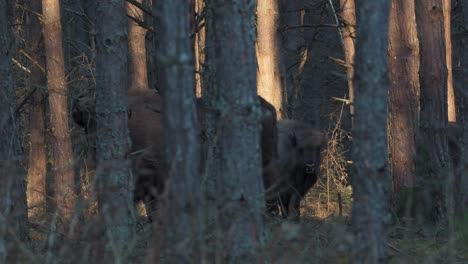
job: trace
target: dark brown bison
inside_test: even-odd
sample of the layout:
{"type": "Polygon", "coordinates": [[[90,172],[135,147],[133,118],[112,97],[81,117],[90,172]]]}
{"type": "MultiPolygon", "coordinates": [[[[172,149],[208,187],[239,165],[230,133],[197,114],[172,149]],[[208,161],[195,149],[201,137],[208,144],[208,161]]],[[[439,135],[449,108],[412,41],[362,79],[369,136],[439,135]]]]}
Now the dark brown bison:
{"type": "MultiPolygon", "coordinates": [[[[164,156],[162,113],[162,97],[151,90],[145,91],[137,91],[129,92],[128,99],[129,117],[128,121],[130,137],[132,144],[132,151],[131,155],[132,165],[132,171],[135,179],[134,196],[135,202],[144,201],[150,222],[152,220],[151,213],[155,211],[157,199],[164,190],[166,181],[168,177],[164,156]]],[[[276,144],[277,140],[276,121],[276,112],[273,106],[259,96],[262,112],[262,130],[261,139],[263,164],[266,164],[277,157],[276,144]]],[[[84,128],[92,147],[95,142],[95,136],[96,126],[95,122],[94,101],[88,97],[84,97],[74,101],[72,115],[75,122],[84,128]]],[[[199,123],[203,120],[204,110],[202,99],[197,99],[197,112],[199,116],[199,123]]],[[[199,129],[199,134],[202,138],[203,130],[199,129]]],[[[95,152],[95,148],[91,148],[92,152],[95,152]]]]}
{"type": "Polygon", "coordinates": [[[321,132],[314,129],[309,125],[300,121],[290,120],[281,120],[277,122],[278,138],[278,160],[269,164],[264,171],[264,178],[267,201],[267,209],[274,214],[280,212],[283,217],[298,217],[300,213],[299,209],[301,200],[307,192],[316,182],[320,174],[321,152],[327,141],[326,136],[321,132]]]}

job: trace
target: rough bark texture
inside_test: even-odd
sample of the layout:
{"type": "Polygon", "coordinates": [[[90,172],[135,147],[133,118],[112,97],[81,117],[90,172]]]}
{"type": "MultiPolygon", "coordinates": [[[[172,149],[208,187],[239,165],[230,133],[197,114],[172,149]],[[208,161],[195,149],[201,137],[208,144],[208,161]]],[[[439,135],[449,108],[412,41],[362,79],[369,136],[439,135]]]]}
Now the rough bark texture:
{"type": "MultiPolygon", "coordinates": [[[[31,108],[29,116],[30,143],[29,156],[27,195],[28,200],[29,214],[34,215],[40,210],[45,210],[46,190],[46,160],[47,162],[46,149],[45,116],[45,107],[44,88],[46,83],[45,72],[45,67],[44,44],[42,40],[42,36],[41,27],[37,15],[33,13],[28,13],[29,31],[28,35],[30,44],[29,53],[33,61],[33,66],[29,69],[31,70],[29,82],[31,83],[31,88],[36,90],[31,99],[31,108]]],[[[41,1],[30,1],[28,8],[38,14],[42,14],[41,1]]]]}
{"type": "MultiPolygon", "coordinates": [[[[129,18],[128,23],[128,38],[129,60],[129,90],[143,90],[148,89],[148,79],[146,57],[146,43],[145,37],[146,33],[146,29],[137,24],[134,20],[129,18]]],[[[127,15],[139,20],[144,21],[143,11],[132,4],[127,2],[126,5],[127,11],[127,15]]],[[[137,0],[138,3],[143,3],[142,0],[137,0]]]]}
{"type": "Polygon", "coordinates": [[[388,126],[389,140],[389,149],[391,164],[391,169],[393,184],[393,202],[397,211],[404,210],[403,205],[407,202],[406,198],[409,190],[414,187],[416,172],[416,139],[419,127],[418,123],[419,107],[419,47],[417,34],[415,17],[414,0],[392,0],[390,12],[389,41],[388,55],[391,84],[389,95],[389,122],[388,126]]]}
{"type": "MultiPolygon", "coordinates": [[[[124,249],[133,233],[134,217],[131,211],[133,207],[132,202],[131,184],[133,181],[130,174],[128,157],[130,148],[128,125],[127,72],[128,68],[127,59],[127,19],[125,15],[125,2],[108,0],[98,2],[96,14],[97,36],[96,73],[96,105],[97,139],[96,143],[98,194],[99,212],[102,219],[105,223],[105,228],[113,241],[107,241],[114,244],[117,249],[116,254],[125,254],[124,249]]],[[[105,252],[109,254],[113,252],[105,252]]]]}
{"type": "Polygon", "coordinates": [[[279,0],[257,0],[257,33],[256,50],[258,67],[257,68],[257,84],[258,94],[263,97],[274,106],[277,112],[277,117],[281,119],[284,111],[284,82],[283,84],[284,74],[283,65],[281,61],[282,56],[279,47],[279,40],[278,29],[280,17],[279,10],[279,0]]]}
{"type": "Polygon", "coordinates": [[[446,54],[447,76],[447,92],[448,114],[448,122],[457,122],[456,107],[456,101],[453,83],[452,64],[452,53],[451,20],[451,0],[443,0],[444,31],[445,41],[446,54]]]}
{"type": "Polygon", "coordinates": [[[350,107],[350,113],[352,120],[354,115],[354,92],[353,83],[354,67],[355,45],[355,28],[356,24],[355,9],[355,0],[340,0],[340,13],[343,26],[341,30],[343,41],[345,60],[346,71],[348,80],[348,84],[350,107]]]}
{"type": "Polygon", "coordinates": [[[12,6],[7,4],[8,1],[2,0],[0,3],[0,58],[0,77],[0,176],[0,263],[16,263],[15,257],[19,252],[15,252],[19,247],[16,243],[16,238],[25,243],[29,238],[29,230],[27,214],[26,191],[25,172],[22,167],[23,157],[20,142],[20,134],[18,130],[18,122],[15,112],[16,103],[15,88],[15,82],[13,74],[11,60],[14,46],[13,43],[12,25],[10,20],[12,13],[12,6]]]}
{"type": "MultiPolygon", "coordinates": [[[[160,74],[159,78],[161,87],[163,87],[164,109],[163,121],[164,125],[165,151],[169,170],[168,195],[165,199],[163,208],[166,212],[158,212],[159,218],[164,218],[162,222],[166,222],[166,234],[164,242],[169,252],[169,263],[187,263],[200,262],[201,252],[199,234],[201,221],[199,211],[201,207],[199,161],[198,127],[195,103],[195,93],[193,42],[190,36],[190,19],[191,13],[190,7],[185,0],[175,0],[173,1],[157,1],[154,8],[159,14],[155,28],[157,28],[158,45],[156,47],[156,59],[160,74]]],[[[155,240],[164,239],[158,235],[155,240]]]]}
{"type": "Polygon", "coordinates": [[[447,126],[447,72],[445,52],[444,25],[442,0],[415,0],[416,19],[420,48],[420,95],[421,99],[420,114],[420,132],[418,143],[417,183],[424,195],[417,199],[423,203],[418,214],[426,220],[440,221],[446,217],[448,199],[446,190],[447,184],[450,179],[451,171],[448,155],[447,126]]]}
{"type": "Polygon", "coordinates": [[[51,141],[51,147],[53,158],[52,174],[54,179],[55,205],[60,218],[66,223],[70,221],[73,214],[73,210],[75,197],[74,192],[74,173],[72,163],[73,156],[68,119],[67,89],[64,68],[64,58],[62,44],[62,29],[60,19],[60,8],[58,0],[42,0],[43,14],[42,18],[43,26],[43,32],[46,55],[48,96],[49,100],[51,141]]]}
{"type": "Polygon", "coordinates": [[[357,35],[354,83],[355,87],[355,112],[353,132],[353,143],[352,152],[353,164],[352,181],[354,201],[352,215],[352,222],[355,235],[353,250],[353,263],[385,263],[390,213],[389,207],[390,183],[388,168],[387,133],[388,77],[387,54],[389,1],[385,0],[356,1],[357,35]]]}
{"type": "MultiPolygon", "coordinates": [[[[217,231],[214,236],[210,238],[209,253],[221,254],[231,262],[239,261],[241,257],[251,253],[263,242],[264,226],[261,215],[264,210],[263,183],[261,176],[260,137],[260,112],[256,92],[255,38],[254,17],[255,1],[234,1],[208,0],[206,4],[206,57],[203,96],[205,100],[205,120],[208,149],[205,164],[205,189],[208,214],[205,228],[217,231]]],[[[212,258],[207,262],[213,262],[212,258]]]]}
{"type": "Polygon", "coordinates": [[[305,40],[302,26],[303,24],[303,16],[305,11],[302,0],[280,0],[280,28],[276,29],[279,31],[279,46],[281,53],[282,65],[284,72],[284,78],[283,107],[284,107],[283,114],[289,118],[294,118],[294,113],[297,107],[303,68],[307,57],[305,40]]]}
{"type": "Polygon", "coordinates": [[[462,155],[460,159],[462,162],[459,167],[460,176],[458,174],[455,182],[457,187],[456,190],[456,208],[457,213],[465,214],[466,215],[468,211],[468,134],[468,92],[466,88],[468,85],[468,52],[466,48],[468,45],[468,2],[464,1],[459,1],[461,12],[461,21],[459,22],[462,33],[457,44],[458,48],[458,56],[453,56],[459,60],[454,63],[460,66],[460,70],[457,75],[455,71],[454,74],[457,80],[455,84],[458,84],[458,89],[456,89],[459,106],[459,120],[462,130],[462,134],[460,143],[462,150],[462,155]]]}

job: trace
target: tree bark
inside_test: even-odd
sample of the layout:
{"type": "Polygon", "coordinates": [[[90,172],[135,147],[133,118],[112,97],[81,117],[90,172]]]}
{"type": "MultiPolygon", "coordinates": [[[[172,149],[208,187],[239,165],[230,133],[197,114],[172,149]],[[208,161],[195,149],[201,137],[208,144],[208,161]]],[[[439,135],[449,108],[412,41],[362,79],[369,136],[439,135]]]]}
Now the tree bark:
{"type": "Polygon", "coordinates": [[[60,218],[64,223],[65,227],[72,217],[75,198],[74,191],[74,172],[71,162],[73,158],[72,148],[68,118],[67,88],[64,70],[64,58],[62,44],[62,35],[60,17],[60,8],[58,0],[42,0],[43,14],[42,18],[43,26],[43,32],[46,55],[47,73],[47,82],[49,97],[51,142],[51,147],[54,162],[52,171],[54,179],[55,201],[55,205],[60,218]]]}
{"type": "MultiPolygon", "coordinates": [[[[206,55],[203,96],[205,100],[205,120],[208,149],[204,169],[207,215],[205,228],[216,231],[210,238],[209,251],[225,258],[232,262],[252,253],[263,241],[264,227],[261,215],[264,210],[263,182],[261,176],[260,137],[260,112],[256,92],[255,33],[254,23],[255,1],[234,1],[208,0],[206,4],[206,55]]],[[[212,258],[207,262],[215,262],[212,258]]]]}
{"type": "Polygon", "coordinates": [[[205,13],[204,9],[205,4],[205,0],[195,0],[195,8],[196,16],[195,18],[196,38],[194,46],[195,50],[195,70],[196,92],[196,96],[201,98],[202,92],[202,80],[203,68],[205,61],[205,18],[204,20],[205,13]]]}
{"type": "Polygon", "coordinates": [[[421,207],[421,217],[435,221],[445,220],[449,200],[446,190],[447,184],[451,177],[451,168],[448,155],[447,126],[448,122],[447,105],[447,71],[443,13],[443,0],[415,0],[417,29],[420,46],[420,94],[421,98],[420,115],[420,135],[418,141],[418,184],[425,195],[424,203],[421,207]]]}
{"type": "MultiPolygon", "coordinates": [[[[129,65],[129,90],[144,90],[148,89],[148,79],[146,57],[146,41],[145,37],[146,33],[146,29],[139,25],[132,19],[129,18],[128,23],[128,35],[129,65]]],[[[127,2],[126,5],[127,11],[127,15],[135,18],[141,21],[144,21],[143,11],[132,4],[127,2]]],[[[138,3],[143,3],[142,0],[137,0],[138,3]]]]}
{"type": "Polygon", "coordinates": [[[349,102],[351,120],[353,120],[354,112],[354,92],[353,83],[354,67],[355,45],[355,28],[356,24],[355,5],[355,0],[340,0],[341,19],[343,24],[341,31],[343,42],[345,58],[345,63],[347,76],[348,80],[349,102]]]}
{"type": "Polygon", "coordinates": [[[97,37],[96,70],[96,107],[97,137],[96,144],[98,195],[99,213],[112,240],[107,242],[114,244],[118,251],[106,252],[104,254],[124,254],[123,250],[132,236],[134,222],[132,192],[133,179],[130,174],[128,157],[130,150],[130,144],[128,126],[127,72],[128,68],[127,59],[127,27],[128,23],[125,10],[125,1],[99,1],[96,12],[97,37]]]}
{"type": "Polygon", "coordinates": [[[357,36],[356,41],[356,52],[354,82],[355,88],[355,115],[354,119],[352,155],[353,160],[352,183],[354,200],[352,212],[352,221],[355,237],[353,249],[353,263],[381,263],[385,261],[388,235],[388,227],[390,216],[389,204],[390,182],[388,167],[387,134],[388,76],[387,53],[389,1],[383,0],[356,1],[357,36]]]}
{"type": "Polygon", "coordinates": [[[285,75],[281,59],[282,57],[279,48],[279,39],[278,30],[280,18],[279,9],[279,0],[257,0],[257,35],[256,50],[258,67],[257,70],[257,84],[258,94],[263,97],[275,107],[277,113],[277,117],[281,120],[284,110],[284,85],[283,80],[285,75]]]}
{"type": "MultiPolygon", "coordinates": [[[[164,243],[169,250],[169,263],[199,263],[201,255],[200,248],[200,211],[201,207],[199,158],[198,127],[195,103],[194,55],[193,44],[191,37],[191,6],[184,0],[176,0],[174,1],[157,1],[154,8],[160,14],[156,20],[160,22],[154,26],[157,30],[158,44],[156,48],[156,59],[160,74],[159,79],[164,92],[164,113],[163,118],[165,143],[165,155],[167,159],[169,171],[168,196],[163,207],[164,212],[157,211],[160,218],[164,218],[166,234],[164,243]],[[174,17],[178,19],[174,23],[174,17]]],[[[154,240],[164,239],[157,235],[154,240]]]]}
{"type": "Polygon", "coordinates": [[[447,85],[448,121],[451,122],[457,122],[456,107],[456,101],[453,83],[452,64],[452,52],[451,29],[451,0],[443,0],[444,29],[445,45],[447,72],[447,85]]]}
{"type": "Polygon", "coordinates": [[[35,13],[28,13],[29,19],[29,54],[33,61],[33,66],[29,69],[31,70],[29,82],[31,83],[31,89],[36,89],[31,99],[31,108],[29,116],[30,144],[29,157],[27,194],[29,211],[30,216],[35,215],[40,211],[45,210],[46,200],[46,164],[47,160],[46,149],[45,116],[45,100],[43,87],[46,86],[44,46],[42,39],[41,25],[40,25],[37,14],[42,14],[41,1],[31,1],[28,8],[35,13]]]}
{"type": "Polygon", "coordinates": [[[12,30],[13,8],[10,1],[5,0],[0,0],[0,57],[1,55],[0,65],[0,108],[0,187],[0,262],[5,263],[16,263],[15,257],[19,255],[17,251],[19,247],[15,241],[27,242],[29,239],[29,229],[27,212],[25,172],[23,169],[23,155],[21,147],[20,133],[18,127],[18,120],[15,112],[16,104],[15,83],[11,61],[15,45],[12,45],[14,42],[12,30]]]}
{"type": "Polygon", "coordinates": [[[393,203],[396,208],[397,213],[406,213],[404,206],[408,201],[411,188],[415,187],[416,175],[416,139],[419,127],[418,121],[419,109],[419,47],[416,29],[415,11],[414,0],[392,0],[390,12],[389,43],[388,55],[391,84],[389,95],[389,122],[388,127],[389,131],[389,148],[393,186],[393,203]]]}

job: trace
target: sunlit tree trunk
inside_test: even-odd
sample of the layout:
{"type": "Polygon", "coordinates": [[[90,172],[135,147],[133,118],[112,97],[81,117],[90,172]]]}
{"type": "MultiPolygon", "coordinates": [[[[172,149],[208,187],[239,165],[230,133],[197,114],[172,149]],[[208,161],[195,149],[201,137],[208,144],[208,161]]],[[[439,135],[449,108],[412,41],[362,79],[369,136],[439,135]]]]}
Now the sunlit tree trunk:
{"type": "Polygon", "coordinates": [[[122,254],[133,234],[134,217],[132,213],[133,205],[131,186],[133,181],[130,174],[128,157],[130,150],[130,144],[128,126],[127,72],[128,68],[127,59],[127,27],[128,23],[125,10],[125,1],[99,1],[96,13],[97,39],[96,68],[96,107],[97,137],[96,144],[98,195],[99,213],[107,231],[107,243],[112,243],[117,250],[106,247],[105,255],[118,254],[111,257],[117,258],[122,254]]]}
{"type": "Polygon", "coordinates": [[[278,29],[280,16],[279,13],[279,5],[278,0],[257,0],[257,38],[256,49],[258,66],[257,71],[257,84],[258,94],[263,97],[274,106],[277,112],[277,117],[281,119],[284,111],[283,106],[283,93],[284,83],[283,85],[284,72],[281,61],[281,54],[279,48],[279,42],[278,29]]]}
{"type": "Polygon", "coordinates": [[[390,3],[386,0],[361,0],[356,2],[356,12],[357,26],[354,82],[355,90],[355,113],[353,131],[353,143],[352,152],[353,164],[352,181],[354,201],[352,212],[352,223],[355,236],[353,246],[353,263],[385,263],[388,234],[388,227],[390,215],[389,205],[390,191],[390,179],[388,169],[387,134],[387,120],[388,90],[389,86],[387,58],[388,28],[388,18],[390,3]]]}
{"type": "Polygon", "coordinates": [[[52,171],[54,179],[55,205],[60,218],[66,223],[70,221],[72,216],[75,198],[74,191],[74,173],[72,163],[73,157],[68,118],[67,88],[64,70],[64,58],[62,44],[62,35],[60,17],[60,8],[58,0],[42,0],[43,14],[42,18],[45,49],[46,53],[47,75],[47,80],[50,116],[51,146],[54,161],[52,171]]]}
{"type": "Polygon", "coordinates": [[[443,0],[415,0],[417,29],[420,46],[420,94],[421,98],[420,115],[420,133],[418,145],[418,184],[426,195],[422,209],[421,216],[428,220],[439,221],[446,217],[448,199],[446,189],[451,174],[450,163],[448,157],[447,124],[447,70],[444,28],[443,5],[443,0]]]}
{"type": "MultiPolygon", "coordinates": [[[[228,262],[238,262],[240,258],[253,252],[263,241],[264,227],[261,214],[264,210],[263,182],[261,176],[260,135],[260,112],[256,94],[255,31],[254,23],[255,1],[238,1],[206,0],[206,54],[203,96],[205,100],[205,120],[208,149],[205,164],[205,174],[206,209],[208,213],[205,224],[206,229],[220,231],[210,236],[209,250],[215,255],[229,259],[228,262]]],[[[223,260],[219,258],[214,260],[210,254],[207,263],[223,260]]]]}
{"type": "Polygon", "coordinates": [[[443,7],[445,43],[446,53],[447,75],[447,86],[448,120],[450,122],[457,122],[456,111],[456,102],[454,88],[453,84],[452,63],[452,52],[451,29],[451,0],[443,0],[443,7]]]}
{"type": "Polygon", "coordinates": [[[163,85],[164,109],[165,154],[167,158],[169,171],[168,196],[162,212],[158,213],[165,223],[166,238],[155,236],[155,240],[165,239],[164,243],[169,251],[169,258],[171,263],[199,263],[201,255],[200,251],[201,247],[199,236],[201,202],[200,187],[201,180],[199,172],[199,156],[198,133],[194,132],[198,130],[195,102],[194,56],[193,42],[190,37],[191,27],[191,6],[184,0],[175,0],[171,1],[157,1],[154,8],[159,14],[156,26],[158,39],[156,49],[156,59],[160,74],[159,78],[161,87],[163,85]],[[174,18],[178,18],[175,23],[174,18]]]}
{"type": "Polygon", "coordinates": [[[195,23],[195,28],[197,31],[195,36],[196,38],[194,45],[195,51],[195,66],[196,96],[201,98],[202,93],[201,91],[203,86],[202,83],[202,78],[203,66],[205,62],[205,29],[204,22],[205,24],[204,15],[204,10],[205,0],[195,0],[195,10],[196,14],[195,23]]]}
{"type": "Polygon", "coordinates": [[[393,186],[393,202],[398,213],[403,214],[401,210],[405,210],[404,206],[408,201],[411,189],[415,186],[416,168],[416,139],[419,127],[418,121],[419,101],[419,47],[416,29],[415,12],[414,0],[392,0],[390,12],[388,60],[391,83],[389,95],[389,122],[388,127],[389,139],[389,148],[393,186]]]}
{"type": "MultiPolygon", "coordinates": [[[[129,90],[144,90],[148,89],[148,79],[146,57],[146,42],[145,37],[146,33],[146,29],[136,23],[133,19],[129,18],[128,23],[128,38],[129,60],[129,90]]],[[[144,21],[143,11],[132,4],[127,2],[126,5],[127,11],[127,15],[132,17],[140,21],[144,21]]],[[[141,0],[136,0],[140,4],[144,2],[141,0]]]]}
{"type": "Polygon", "coordinates": [[[280,14],[281,18],[280,26],[277,30],[279,31],[279,48],[281,52],[282,66],[284,70],[283,105],[284,109],[282,113],[286,113],[288,118],[295,118],[297,107],[299,103],[298,98],[300,89],[300,85],[302,77],[302,73],[307,56],[303,29],[304,1],[300,0],[280,0],[280,14]]]}
{"type": "Polygon", "coordinates": [[[24,244],[29,238],[29,230],[27,212],[25,177],[26,173],[23,169],[22,164],[23,155],[21,147],[20,133],[18,129],[18,120],[15,111],[16,105],[15,82],[13,74],[12,65],[13,41],[12,27],[13,7],[9,1],[0,0],[0,57],[1,55],[0,65],[0,164],[0,263],[17,263],[15,258],[19,253],[19,246],[16,241],[24,244]]]}
{"type": "Polygon", "coordinates": [[[355,0],[340,0],[341,20],[342,18],[343,27],[341,30],[343,41],[345,60],[346,71],[348,80],[348,85],[350,109],[351,119],[353,119],[354,113],[354,92],[353,83],[354,67],[355,45],[355,28],[356,24],[355,9],[355,0]]]}
{"type": "Polygon", "coordinates": [[[31,108],[29,116],[30,143],[29,156],[27,195],[28,200],[29,214],[34,215],[39,211],[45,209],[46,191],[46,144],[45,121],[45,105],[44,88],[46,84],[45,71],[45,66],[44,47],[42,39],[42,33],[39,19],[37,15],[42,13],[41,1],[30,1],[28,8],[35,13],[28,13],[29,19],[28,18],[29,25],[28,29],[29,43],[29,54],[33,61],[33,66],[29,69],[31,70],[29,82],[31,83],[31,89],[34,89],[35,91],[31,99],[31,108]]]}

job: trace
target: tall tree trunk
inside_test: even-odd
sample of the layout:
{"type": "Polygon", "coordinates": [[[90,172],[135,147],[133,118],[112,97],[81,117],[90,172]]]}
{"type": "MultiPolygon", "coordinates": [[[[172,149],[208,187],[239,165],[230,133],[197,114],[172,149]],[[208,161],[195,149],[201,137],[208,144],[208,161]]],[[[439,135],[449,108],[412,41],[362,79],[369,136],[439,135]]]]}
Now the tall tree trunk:
{"type": "Polygon", "coordinates": [[[196,96],[201,98],[202,92],[202,86],[203,88],[202,81],[203,68],[205,61],[205,27],[204,25],[205,21],[204,17],[205,13],[204,9],[205,4],[205,0],[195,0],[195,9],[196,15],[195,20],[196,38],[194,46],[195,50],[195,66],[196,96]]]}
{"type": "Polygon", "coordinates": [[[50,117],[51,145],[54,160],[52,173],[54,178],[55,201],[55,205],[60,218],[64,221],[65,225],[70,221],[73,214],[73,210],[75,198],[74,191],[74,172],[71,162],[73,158],[72,148],[68,118],[67,88],[64,70],[64,58],[62,44],[62,35],[60,17],[60,8],[58,0],[42,0],[43,14],[42,18],[43,26],[43,32],[46,55],[47,73],[47,82],[49,97],[50,117]]]}
{"type": "Polygon", "coordinates": [[[456,117],[456,101],[453,83],[452,64],[452,52],[451,29],[451,0],[443,0],[444,31],[446,55],[447,75],[447,85],[448,121],[451,122],[456,122],[457,118],[456,117]]]}
{"type": "Polygon", "coordinates": [[[457,213],[468,215],[468,137],[468,92],[466,88],[468,87],[468,52],[466,48],[468,45],[468,2],[464,1],[459,1],[462,10],[461,14],[462,18],[461,25],[464,30],[464,34],[461,38],[460,51],[461,55],[460,63],[461,73],[459,74],[460,78],[460,87],[457,91],[460,99],[459,111],[459,120],[462,130],[461,142],[462,152],[460,168],[459,170],[461,175],[457,175],[457,194],[456,198],[457,206],[457,213]]]}
{"type": "MultiPolygon", "coordinates": [[[[169,262],[176,263],[188,263],[199,262],[201,257],[199,236],[200,228],[200,211],[201,207],[199,158],[198,129],[195,101],[194,57],[193,42],[191,38],[191,6],[184,0],[177,0],[173,1],[157,1],[154,8],[160,14],[156,20],[160,22],[156,26],[158,33],[158,44],[156,48],[156,56],[157,66],[160,70],[160,84],[163,88],[164,106],[164,117],[165,157],[167,157],[169,172],[168,195],[164,213],[160,217],[165,218],[167,225],[165,225],[166,231],[165,243],[169,250],[169,262]],[[174,18],[178,19],[174,22],[174,18]]],[[[155,240],[162,240],[161,236],[155,236],[155,240]]]]}
{"type": "Polygon", "coordinates": [[[231,262],[236,262],[239,258],[252,252],[263,241],[264,226],[261,215],[264,210],[263,182],[261,176],[260,137],[260,111],[256,95],[255,32],[254,24],[255,1],[235,1],[206,0],[206,55],[203,96],[205,100],[205,120],[208,149],[205,164],[206,172],[205,189],[208,214],[206,227],[220,231],[211,240],[213,248],[208,250],[221,250],[231,262]]]}
{"type": "MultiPolygon", "coordinates": [[[[111,252],[105,252],[105,254],[125,254],[124,249],[133,233],[134,217],[132,213],[133,205],[131,188],[133,181],[130,174],[128,157],[130,150],[130,144],[128,126],[127,72],[128,68],[127,59],[127,28],[128,22],[125,13],[125,1],[100,1],[96,9],[97,40],[96,69],[97,80],[96,85],[96,106],[97,138],[96,143],[98,194],[99,213],[112,240],[107,242],[113,243],[118,250],[111,252]]],[[[121,256],[112,256],[117,258],[121,256]]]]}
{"type": "Polygon", "coordinates": [[[355,9],[355,0],[340,0],[340,13],[343,26],[341,30],[343,41],[345,60],[346,70],[348,81],[349,100],[351,120],[353,120],[354,112],[354,92],[353,83],[354,67],[355,45],[355,28],[356,24],[355,9]]]}
{"type": "Polygon", "coordinates": [[[443,4],[443,0],[415,0],[417,28],[420,46],[420,95],[421,99],[420,114],[420,133],[418,145],[418,162],[417,167],[419,184],[425,194],[421,214],[424,219],[443,220],[446,216],[448,199],[446,189],[451,173],[448,155],[447,126],[448,121],[447,106],[447,71],[445,51],[443,4]]]}
{"type": "MultiPolygon", "coordinates": [[[[136,23],[133,19],[129,18],[128,23],[128,38],[129,60],[129,90],[144,90],[148,89],[148,79],[146,57],[146,41],[145,37],[146,33],[146,29],[136,23]]],[[[139,20],[144,21],[143,11],[139,8],[128,2],[126,4],[127,11],[127,15],[139,20]]],[[[142,5],[142,0],[135,0],[142,5]]]]}
{"type": "Polygon", "coordinates": [[[298,98],[303,69],[307,55],[304,34],[302,26],[303,24],[303,16],[305,12],[302,0],[280,0],[280,11],[281,21],[279,31],[280,36],[279,45],[281,51],[282,66],[284,70],[284,100],[283,106],[285,107],[284,111],[288,118],[294,119],[298,102],[298,98]]]}
{"type": "Polygon", "coordinates": [[[389,87],[387,57],[389,1],[385,0],[356,1],[357,36],[356,41],[356,54],[354,79],[355,91],[355,113],[353,131],[353,145],[352,149],[353,167],[352,181],[354,201],[352,215],[352,220],[355,237],[353,252],[353,263],[381,263],[385,261],[387,244],[390,213],[389,207],[390,181],[388,169],[387,134],[387,110],[388,100],[387,96],[389,87]]]}
{"type": "Polygon", "coordinates": [[[256,50],[258,67],[257,70],[257,85],[258,93],[274,106],[277,112],[277,117],[281,119],[284,112],[284,99],[283,90],[284,86],[283,81],[285,73],[284,72],[281,61],[281,54],[279,48],[279,42],[278,29],[280,17],[279,12],[279,0],[257,0],[257,35],[256,50]]]}
{"type": "Polygon", "coordinates": [[[28,7],[32,12],[28,13],[29,19],[29,34],[28,32],[30,46],[29,50],[29,54],[33,61],[33,65],[31,68],[30,78],[31,88],[35,90],[31,100],[31,108],[29,118],[30,141],[29,162],[27,193],[29,212],[30,215],[34,215],[41,210],[45,210],[46,192],[46,161],[47,163],[46,148],[45,117],[45,100],[43,86],[44,88],[46,83],[45,72],[45,68],[44,45],[42,39],[42,34],[39,19],[37,14],[42,14],[41,1],[30,1],[28,7]]]}
{"type": "Polygon", "coordinates": [[[0,145],[0,213],[0,262],[5,263],[16,263],[15,256],[19,255],[19,252],[14,252],[20,247],[14,242],[18,239],[25,243],[29,238],[29,230],[27,214],[26,191],[25,172],[22,168],[23,154],[21,150],[21,143],[17,117],[15,112],[16,102],[15,83],[11,62],[14,44],[12,29],[13,8],[10,1],[4,0],[0,0],[0,54],[1,58],[0,63],[0,145]]]}
{"type": "Polygon", "coordinates": [[[411,188],[415,186],[416,160],[416,139],[419,127],[418,121],[419,109],[419,47],[416,28],[414,0],[392,0],[390,12],[389,41],[389,46],[388,55],[391,84],[389,95],[389,122],[388,127],[389,131],[389,151],[391,159],[391,169],[393,184],[393,202],[398,213],[406,213],[400,210],[405,210],[404,205],[409,201],[411,188]]]}

